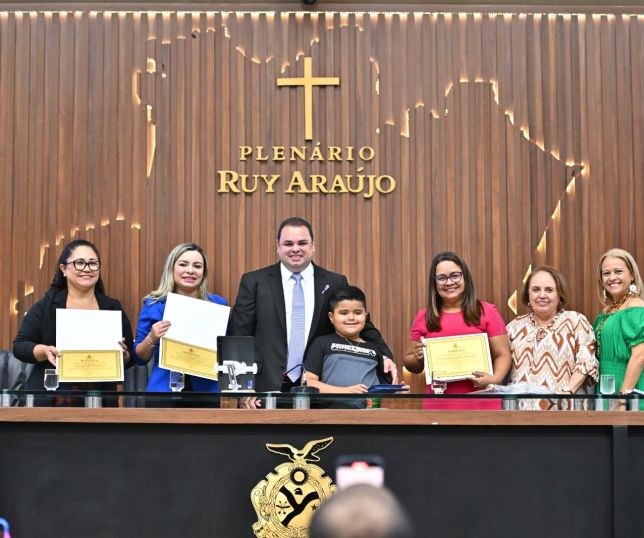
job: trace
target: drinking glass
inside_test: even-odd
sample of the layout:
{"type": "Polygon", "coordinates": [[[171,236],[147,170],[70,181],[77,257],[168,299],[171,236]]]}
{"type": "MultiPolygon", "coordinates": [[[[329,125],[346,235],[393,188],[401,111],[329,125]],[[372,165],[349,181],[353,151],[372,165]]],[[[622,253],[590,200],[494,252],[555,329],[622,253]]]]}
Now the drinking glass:
{"type": "Polygon", "coordinates": [[[180,392],[183,390],[185,381],[184,375],[182,372],[174,371],[170,371],[169,380],[169,385],[170,389],[174,392],[180,392]]]}
{"type": "Polygon", "coordinates": [[[601,394],[607,395],[611,395],[615,393],[615,375],[600,375],[600,390],[601,394]]]}
{"type": "Polygon", "coordinates": [[[58,376],[56,369],[45,369],[44,376],[44,387],[49,391],[53,391],[57,389],[59,385],[59,381],[58,376]]]}
{"type": "MultiPolygon", "coordinates": [[[[600,393],[604,395],[611,395],[615,393],[615,376],[610,374],[600,375],[600,393]]],[[[602,401],[601,409],[605,410],[607,406],[609,411],[613,411],[615,406],[615,401],[611,399],[608,399],[605,405],[602,401]]]]}
{"type": "Polygon", "coordinates": [[[439,395],[444,393],[447,387],[447,383],[444,379],[446,372],[438,371],[432,371],[432,379],[431,386],[434,393],[439,395]]]}

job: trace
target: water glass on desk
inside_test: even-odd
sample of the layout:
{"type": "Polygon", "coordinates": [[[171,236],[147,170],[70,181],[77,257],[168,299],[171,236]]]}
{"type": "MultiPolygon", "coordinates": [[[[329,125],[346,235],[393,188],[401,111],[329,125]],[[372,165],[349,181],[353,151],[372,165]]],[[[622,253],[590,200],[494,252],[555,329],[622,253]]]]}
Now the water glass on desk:
{"type": "Polygon", "coordinates": [[[182,372],[174,371],[169,371],[169,386],[172,392],[180,392],[184,389],[185,381],[184,375],[182,372]]]}
{"type": "MultiPolygon", "coordinates": [[[[615,375],[605,374],[600,376],[600,381],[599,390],[602,395],[613,395],[615,392],[615,375]]],[[[614,410],[614,405],[615,403],[613,399],[607,400],[607,406],[602,402],[602,406],[601,410],[603,410],[607,407],[611,411],[614,410]]]]}
{"type": "Polygon", "coordinates": [[[616,386],[615,385],[615,375],[605,375],[600,375],[600,393],[606,395],[611,395],[615,393],[616,386]]]}
{"type": "Polygon", "coordinates": [[[59,386],[59,380],[58,375],[56,369],[45,369],[44,374],[44,386],[46,390],[51,391],[56,390],[59,386]]]}
{"type": "Polygon", "coordinates": [[[431,385],[433,393],[440,395],[444,393],[447,387],[447,381],[443,378],[446,376],[446,372],[436,371],[432,371],[432,380],[431,385]]]}

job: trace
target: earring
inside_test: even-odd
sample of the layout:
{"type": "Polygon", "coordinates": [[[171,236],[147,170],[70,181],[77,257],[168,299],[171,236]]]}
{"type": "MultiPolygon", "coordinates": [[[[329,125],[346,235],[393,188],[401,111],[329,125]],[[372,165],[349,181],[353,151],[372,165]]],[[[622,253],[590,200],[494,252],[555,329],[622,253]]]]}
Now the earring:
{"type": "Polygon", "coordinates": [[[603,300],[606,304],[607,300],[607,293],[605,289],[603,291],[603,300]]]}
{"type": "Polygon", "coordinates": [[[637,289],[636,285],[632,282],[629,287],[629,295],[635,295],[637,291],[637,289]]]}

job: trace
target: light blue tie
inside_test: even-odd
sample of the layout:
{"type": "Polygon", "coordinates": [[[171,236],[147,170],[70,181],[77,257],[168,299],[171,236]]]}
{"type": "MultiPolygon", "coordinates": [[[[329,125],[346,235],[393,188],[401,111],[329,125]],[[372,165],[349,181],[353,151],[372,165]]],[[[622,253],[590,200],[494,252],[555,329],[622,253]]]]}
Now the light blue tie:
{"type": "Polygon", "coordinates": [[[303,276],[299,273],[293,273],[291,277],[295,282],[293,289],[290,328],[290,336],[288,348],[288,359],[287,368],[288,376],[292,381],[296,381],[301,377],[302,369],[301,365],[303,361],[305,348],[305,304],[303,288],[301,282],[303,276]]]}

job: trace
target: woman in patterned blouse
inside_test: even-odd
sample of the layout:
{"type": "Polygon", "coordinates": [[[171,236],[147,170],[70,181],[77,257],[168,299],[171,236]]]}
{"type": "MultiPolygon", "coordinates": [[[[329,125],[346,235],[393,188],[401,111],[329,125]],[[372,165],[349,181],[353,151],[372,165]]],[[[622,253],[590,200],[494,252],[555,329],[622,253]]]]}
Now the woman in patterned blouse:
{"type": "MultiPolygon", "coordinates": [[[[524,286],[522,297],[524,303],[530,308],[531,312],[514,319],[507,327],[512,355],[511,383],[525,382],[547,387],[554,393],[587,393],[598,377],[598,362],[595,356],[595,339],[592,327],[585,316],[577,312],[565,310],[568,293],[566,282],[560,271],[548,266],[538,266],[532,273],[524,286]]],[[[520,407],[527,408],[548,409],[566,407],[570,402],[545,400],[523,400],[520,407]]]]}

